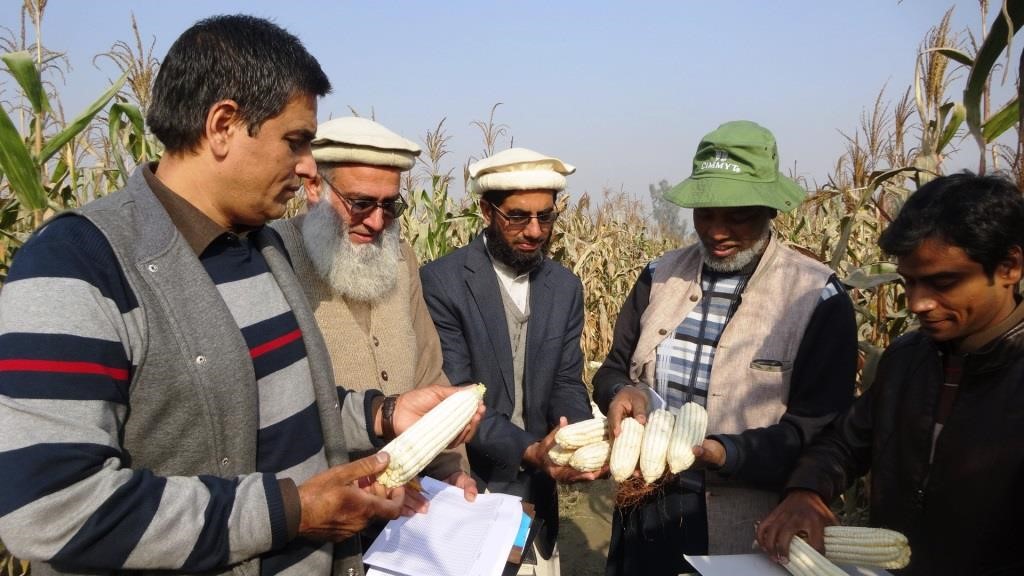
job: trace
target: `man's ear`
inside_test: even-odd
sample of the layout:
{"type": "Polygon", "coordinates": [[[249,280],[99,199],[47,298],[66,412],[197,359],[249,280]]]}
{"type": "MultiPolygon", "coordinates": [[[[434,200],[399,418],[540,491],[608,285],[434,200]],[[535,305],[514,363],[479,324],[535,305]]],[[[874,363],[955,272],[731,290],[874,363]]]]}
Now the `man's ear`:
{"type": "Polygon", "coordinates": [[[227,156],[232,138],[241,130],[246,130],[245,124],[240,117],[238,104],[233,100],[222,100],[213,104],[208,111],[205,126],[205,139],[215,157],[221,158],[227,156]]]}
{"type": "Polygon", "coordinates": [[[317,203],[322,199],[323,183],[319,174],[318,173],[311,178],[305,178],[303,182],[303,186],[305,190],[307,202],[312,205],[317,203]]]}
{"type": "Polygon", "coordinates": [[[1024,274],[1024,248],[1016,245],[1011,247],[1006,256],[999,264],[996,270],[996,274],[1000,280],[1003,280],[1013,285],[1019,284],[1024,274]]]}
{"type": "Polygon", "coordinates": [[[479,203],[481,215],[483,218],[485,226],[489,226],[493,217],[492,207],[490,203],[480,199],[479,203]]]}

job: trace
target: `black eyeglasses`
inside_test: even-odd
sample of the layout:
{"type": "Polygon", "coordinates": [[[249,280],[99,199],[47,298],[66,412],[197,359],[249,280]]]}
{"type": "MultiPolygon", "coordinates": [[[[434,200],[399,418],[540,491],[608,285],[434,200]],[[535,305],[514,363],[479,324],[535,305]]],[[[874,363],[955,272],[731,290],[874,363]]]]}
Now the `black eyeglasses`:
{"type": "Polygon", "coordinates": [[[386,217],[394,219],[400,217],[408,206],[406,202],[400,198],[392,200],[379,201],[367,199],[350,199],[346,197],[335,187],[331,181],[326,178],[320,177],[338,198],[346,204],[352,217],[358,219],[369,217],[375,209],[380,208],[386,217]]]}
{"type": "Polygon", "coordinates": [[[538,223],[541,227],[551,227],[559,216],[559,211],[552,211],[533,214],[507,214],[503,212],[496,206],[492,203],[488,202],[494,211],[504,218],[510,227],[514,227],[519,228],[527,226],[532,219],[536,219],[538,223]]]}

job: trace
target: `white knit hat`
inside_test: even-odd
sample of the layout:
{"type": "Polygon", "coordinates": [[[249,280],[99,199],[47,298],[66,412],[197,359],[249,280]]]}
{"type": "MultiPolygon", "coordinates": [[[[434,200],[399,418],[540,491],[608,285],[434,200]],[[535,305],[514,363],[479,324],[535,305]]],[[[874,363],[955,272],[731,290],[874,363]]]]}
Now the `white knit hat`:
{"type": "Polygon", "coordinates": [[[502,190],[506,191],[535,189],[560,191],[566,188],[566,176],[575,172],[575,167],[556,158],[543,155],[524,148],[511,148],[471,164],[468,169],[470,178],[468,186],[471,193],[480,194],[493,190],[502,190]]]}
{"type": "Polygon", "coordinates": [[[417,144],[400,136],[374,121],[359,117],[344,117],[330,120],[319,125],[316,136],[312,143],[312,153],[317,162],[355,163],[398,168],[404,171],[412,168],[421,150],[417,144]]]}

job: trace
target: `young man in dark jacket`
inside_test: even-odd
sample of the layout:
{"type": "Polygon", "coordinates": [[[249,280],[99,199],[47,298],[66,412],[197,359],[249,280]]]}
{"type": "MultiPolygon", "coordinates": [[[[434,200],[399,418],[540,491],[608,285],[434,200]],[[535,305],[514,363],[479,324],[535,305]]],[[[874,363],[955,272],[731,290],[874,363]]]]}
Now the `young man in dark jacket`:
{"type": "Polygon", "coordinates": [[[906,572],[913,575],[1020,574],[1024,569],[1017,539],[1024,503],[1020,488],[1024,479],[1024,311],[1019,288],[1024,262],[1024,198],[1013,184],[1001,178],[959,174],[933,180],[911,196],[896,219],[881,236],[878,245],[898,259],[898,271],[904,278],[908,308],[919,319],[919,329],[896,340],[883,355],[874,384],[830,429],[806,449],[790,479],[785,500],[758,526],[758,542],[774,558],[785,563],[791,538],[797,533],[822,550],[824,526],[838,522],[827,506],[857,478],[871,470],[870,524],[902,531],[909,539],[912,555],[906,572]]]}

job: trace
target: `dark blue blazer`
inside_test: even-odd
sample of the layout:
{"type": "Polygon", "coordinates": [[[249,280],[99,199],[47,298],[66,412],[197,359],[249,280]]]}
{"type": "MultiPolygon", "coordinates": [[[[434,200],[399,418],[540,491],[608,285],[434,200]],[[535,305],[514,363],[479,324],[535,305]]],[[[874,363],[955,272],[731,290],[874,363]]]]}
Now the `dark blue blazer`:
{"type": "Polygon", "coordinates": [[[583,361],[580,343],[584,319],[582,283],[566,268],[547,258],[530,274],[530,309],[523,380],[523,415],[525,431],[510,421],[514,403],[513,355],[498,280],[481,235],[466,246],[421,268],[423,295],[441,340],[446,375],[454,385],[479,382],[486,384],[486,416],[467,448],[472,472],[482,489],[517,494],[533,503],[546,526],[536,540],[542,551],[547,556],[557,534],[557,499],[554,482],[546,474],[528,468],[521,473],[522,455],[528,445],[543,438],[564,415],[571,423],[592,417],[588,394],[582,379],[583,361]]]}

